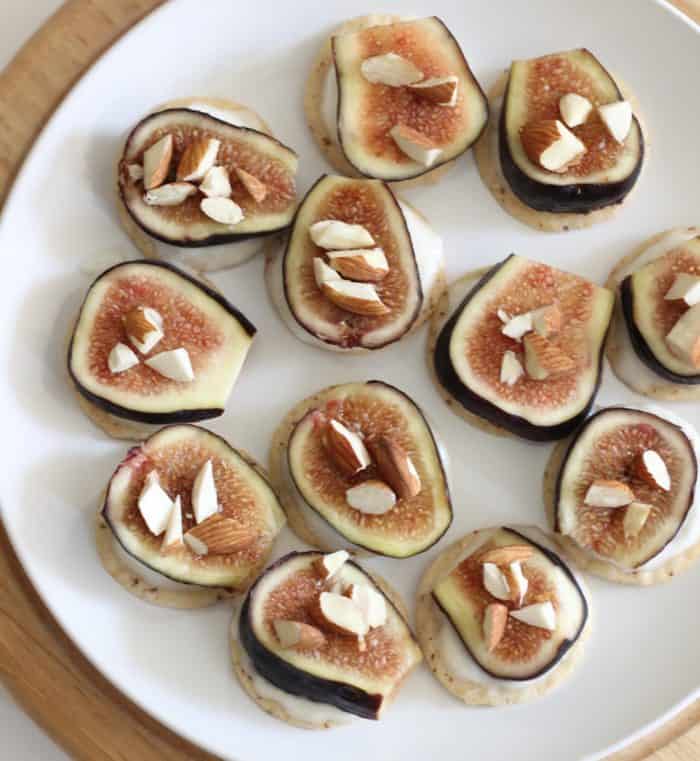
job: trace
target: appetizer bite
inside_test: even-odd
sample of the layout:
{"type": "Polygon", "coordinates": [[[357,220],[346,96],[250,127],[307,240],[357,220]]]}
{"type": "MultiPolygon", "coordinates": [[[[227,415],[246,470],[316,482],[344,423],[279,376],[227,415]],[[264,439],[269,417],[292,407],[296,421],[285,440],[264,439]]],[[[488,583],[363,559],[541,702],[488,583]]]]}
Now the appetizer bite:
{"type": "Polygon", "coordinates": [[[603,409],[591,416],[569,440],[559,443],[553,451],[544,476],[544,495],[548,519],[564,552],[579,568],[619,583],[647,585],[666,581],[691,564],[700,553],[700,524],[694,504],[697,481],[698,435],[694,428],[681,419],[663,410],[612,406],[603,409]]]}
{"type": "Polygon", "coordinates": [[[476,141],[488,120],[488,103],[465,58],[460,46],[439,18],[403,19],[399,16],[375,14],[354,19],[343,24],[322,46],[307,83],[305,98],[306,116],[315,139],[332,166],[343,174],[414,184],[437,180],[452,163],[476,141]]]}
{"type": "Polygon", "coordinates": [[[419,585],[417,604],[417,634],[428,664],[435,675],[452,694],[470,705],[497,705],[526,702],[549,692],[568,677],[583,654],[583,643],[590,629],[588,605],[581,579],[565,565],[544,532],[532,527],[484,529],[472,532],[441,553],[426,571],[419,585]]]}
{"type": "Polygon", "coordinates": [[[421,660],[421,652],[407,624],[403,604],[386,583],[363,570],[342,552],[327,556],[317,552],[292,552],[270,566],[251,588],[232,624],[231,643],[235,672],[243,688],[264,711],[294,726],[311,729],[329,728],[355,718],[380,719],[405,679],[421,660]]]}
{"type": "Polygon", "coordinates": [[[372,553],[400,558],[416,555],[434,545],[447,530],[452,520],[452,511],[445,471],[443,452],[421,411],[409,397],[394,387],[379,381],[346,383],[328,388],[304,400],[294,407],[274,434],[270,456],[271,478],[280,495],[291,527],[300,539],[325,551],[343,548],[356,553],[372,553]]]}
{"type": "Polygon", "coordinates": [[[428,360],[441,393],[451,408],[468,421],[492,433],[508,433],[535,441],[547,441],[566,437],[584,420],[594,400],[600,384],[604,345],[614,303],[613,293],[581,277],[516,255],[511,255],[491,269],[471,272],[451,285],[432,321],[428,360]]]}
{"type": "Polygon", "coordinates": [[[222,438],[200,427],[191,425],[172,425],[164,428],[128,452],[110,479],[98,517],[96,539],[100,558],[107,572],[126,590],[140,599],[166,607],[191,608],[206,606],[247,589],[267,561],[275,539],[285,521],[278,499],[261,467],[245,453],[233,448],[222,438]]]}
{"type": "Polygon", "coordinates": [[[90,286],[73,329],[68,352],[68,370],[83,410],[105,432],[117,438],[138,439],[147,436],[163,424],[206,420],[221,415],[256,332],[255,327],[219,293],[173,266],[160,262],[142,260],[123,263],[106,270],[90,286]]]}
{"type": "Polygon", "coordinates": [[[510,215],[534,228],[547,231],[559,231],[586,227],[609,218],[623,203],[639,178],[644,158],[644,139],[636,107],[623,93],[619,84],[589,50],[578,49],[511,63],[510,69],[496,84],[489,95],[492,118],[488,128],[476,147],[475,154],[481,177],[496,199],[510,215]]]}
{"type": "Polygon", "coordinates": [[[188,98],[163,105],[140,121],[128,136],[118,164],[118,200],[121,220],[127,232],[144,255],[189,266],[198,271],[220,270],[241,264],[263,248],[265,237],[290,225],[296,205],[295,177],[298,161],[296,153],[273,137],[268,127],[253,110],[235,103],[214,99],[188,98]]]}
{"type": "Polygon", "coordinates": [[[266,265],[266,280],[270,297],[289,330],[301,340],[324,349],[348,352],[361,352],[379,349],[404,337],[421,325],[433,310],[445,284],[442,239],[417,210],[395,196],[387,184],[381,181],[324,175],[316,182],[300,205],[284,249],[278,252],[270,249],[266,265]]]}
{"type": "Polygon", "coordinates": [[[635,391],[657,399],[678,400],[700,400],[700,227],[689,227],[670,230],[652,237],[619,262],[610,275],[607,286],[618,295],[607,352],[612,369],[619,379],[635,391]]]}

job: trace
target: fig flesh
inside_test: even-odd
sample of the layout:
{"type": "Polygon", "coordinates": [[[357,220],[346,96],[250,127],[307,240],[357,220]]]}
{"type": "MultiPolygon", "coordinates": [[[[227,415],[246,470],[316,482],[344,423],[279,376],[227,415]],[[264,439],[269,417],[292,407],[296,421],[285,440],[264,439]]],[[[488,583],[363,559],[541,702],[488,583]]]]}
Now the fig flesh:
{"type": "Polygon", "coordinates": [[[644,140],[639,121],[633,116],[629,131],[622,144],[612,137],[596,109],[592,109],[584,122],[570,128],[576,138],[584,143],[586,151],[581,160],[560,173],[546,171],[528,158],[521,137],[525,126],[562,118],[559,101],[568,94],[580,95],[597,105],[620,102],[623,97],[614,79],[590,51],[583,48],[527,60],[512,62],[499,125],[499,151],[502,171],[513,193],[525,204],[535,210],[558,213],[584,213],[622,202],[639,178],[644,157],[644,140]]]}
{"type": "Polygon", "coordinates": [[[386,622],[365,634],[365,649],[360,651],[355,639],[325,630],[325,641],[313,650],[282,647],[275,634],[272,617],[313,624],[309,610],[323,590],[323,582],[312,565],[322,556],[316,552],[291,552],[266,569],[250,590],[244,602],[239,621],[239,640],[260,675],[283,691],[315,702],[325,703],[362,718],[379,719],[385,707],[401,682],[421,660],[420,650],[404,618],[371,577],[352,561],[347,561],[334,577],[342,586],[360,585],[368,587],[386,601],[386,622]]]}
{"type": "Polygon", "coordinates": [[[115,539],[129,555],[152,570],[177,582],[206,587],[220,587],[238,591],[247,588],[267,560],[276,536],[286,520],[274,491],[256,464],[220,437],[200,427],[191,425],[172,425],[164,428],[139,445],[132,448],[114,472],[107,487],[102,514],[115,539]],[[160,486],[173,501],[179,496],[182,526],[178,538],[197,526],[191,501],[197,473],[208,460],[212,462],[219,507],[219,516],[230,520],[232,529],[247,532],[252,539],[243,548],[230,553],[196,554],[187,542],[177,538],[171,542],[151,533],[139,509],[139,497],[151,472],[156,472],[160,486]]]}

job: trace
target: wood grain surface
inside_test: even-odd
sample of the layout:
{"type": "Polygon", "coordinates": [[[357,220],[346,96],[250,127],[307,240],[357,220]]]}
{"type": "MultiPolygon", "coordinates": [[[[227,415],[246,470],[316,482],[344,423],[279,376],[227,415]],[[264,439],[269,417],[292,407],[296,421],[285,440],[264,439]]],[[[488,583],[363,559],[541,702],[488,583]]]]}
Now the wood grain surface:
{"type": "MultiPolygon", "coordinates": [[[[144,714],[105,680],[86,660],[64,634],[38,598],[13,553],[4,529],[0,524],[0,676],[24,710],[75,759],[89,761],[215,761],[214,757],[193,747],[144,714]]],[[[0,75],[0,205],[5,197],[23,159],[47,119],[73,85],[102,52],[163,0],[69,0],[26,44],[0,75]]],[[[700,754],[700,700],[657,731],[611,757],[608,761],[697,761],[700,754]]],[[[700,0],[677,0],[675,5],[700,23],[700,0]]]]}

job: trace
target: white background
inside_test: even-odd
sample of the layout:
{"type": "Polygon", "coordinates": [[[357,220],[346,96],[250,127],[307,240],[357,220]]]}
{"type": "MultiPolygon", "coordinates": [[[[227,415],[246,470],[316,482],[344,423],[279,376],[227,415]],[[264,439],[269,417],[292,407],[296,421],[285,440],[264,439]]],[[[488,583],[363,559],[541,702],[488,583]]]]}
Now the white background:
{"type": "MultiPolygon", "coordinates": [[[[55,746],[44,734],[14,703],[12,698],[0,683],[0,730],[3,745],[2,756],[9,761],[66,761],[68,757],[55,746]]],[[[44,20],[62,4],[62,0],[33,0],[29,3],[24,0],[1,0],[2,10],[2,24],[0,24],[0,69],[2,69],[26,40],[44,20]]]]}

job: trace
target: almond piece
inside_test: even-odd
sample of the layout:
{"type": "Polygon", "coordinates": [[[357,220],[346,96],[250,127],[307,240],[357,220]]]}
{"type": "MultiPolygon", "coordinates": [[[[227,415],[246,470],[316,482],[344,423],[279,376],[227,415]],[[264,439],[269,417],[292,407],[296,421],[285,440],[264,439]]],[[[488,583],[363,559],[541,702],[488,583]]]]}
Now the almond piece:
{"type": "Polygon", "coordinates": [[[558,333],[561,329],[562,315],[559,307],[555,304],[551,304],[534,310],[530,313],[531,315],[533,330],[540,335],[546,338],[558,333]]]}
{"type": "Polygon", "coordinates": [[[352,584],[345,590],[344,595],[348,597],[355,602],[362,611],[368,624],[369,628],[377,628],[382,626],[386,623],[387,617],[387,609],[385,597],[370,586],[366,584],[352,584]]]}
{"type": "Polygon", "coordinates": [[[508,608],[504,605],[500,603],[490,603],[485,609],[483,623],[483,633],[486,646],[488,652],[493,652],[501,641],[505,631],[508,615],[508,608]]]}
{"type": "Polygon", "coordinates": [[[201,181],[209,170],[214,166],[221,142],[220,140],[213,138],[199,138],[193,140],[183,151],[177,170],[176,176],[178,181],[201,181]]]}
{"type": "Polygon", "coordinates": [[[351,599],[343,595],[324,591],[316,599],[309,608],[309,613],[312,618],[322,630],[346,636],[355,637],[359,640],[367,634],[369,626],[362,609],[351,599]]]}
{"type": "Polygon", "coordinates": [[[523,339],[523,343],[525,351],[525,370],[533,380],[542,380],[567,374],[573,371],[576,366],[575,362],[547,339],[535,332],[526,335],[523,339]]]}
{"type": "Polygon", "coordinates": [[[396,87],[409,85],[423,79],[423,72],[410,61],[394,52],[384,54],[370,57],[363,60],[360,67],[362,75],[368,82],[396,87]]]}
{"type": "Polygon", "coordinates": [[[169,171],[170,163],[172,159],[173,151],[173,138],[171,134],[167,134],[147,149],[143,155],[143,177],[145,190],[151,190],[158,187],[164,183],[169,171]]]}
{"type": "Polygon", "coordinates": [[[343,278],[323,283],[322,290],[325,296],[338,307],[352,313],[367,316],[378,316],[386,314],[391,311],[382,301],[372,283],[344,280],[343,278]]]}
{"type": "Polygon", "coordinates": [[[199,190],[207,197],[219,197],[226,198],[230,197],[232,190],[229,175],[225,167],[221,166],[214,166],[208,170],[199,186],[199,190]]]}
{"type": "Polygon", "coordinates": [[[531,312],[527,312],[508,319],[505,323],[501,331],[503,335],[512,338],[517,341],[521,341],[522,337],[533,330],[532,316],[531,312]]]}
{"type": "Polygon", "coordinates": [[[253,175],[236,166],[235,170],[237,175],[247,192],[255,201],[258,204],[262,203],[268,194],[268,188],[263,182],[253,175]]]}
{"type": "Polygon", "coordinates": [[[370,249],[352,249],[344,251],[331,251],[327,253],[331,267],[345,277],[351,280],[366,282],[379,282],[389,273],[389,265],[381,247],[370,249]]]}
{"type": "Polygon", "coordinates": [[[173,503],[166,529],[161,546],[161,552],[170,547],[181,545],[183,541],[182,520],[181,498],[178,494],[173,503]]]}
{"type": "Polygon", "coordinates": [[[126,344],[119,342],[111,350],[108,357],[108,366],[111,373],[115,374],[123,372],[138,364],[139,360],[135,353],[126,344]]]}
{"type": "Polygon", "coordinates": [[[506,577],[497,564],[487,562],[483,564],[483,578],[482,576],[483,585],[487,592],[497,599],[502,600],[510,600],[512,596],[510,586],[506,577]]]}
{"type": "Polygon", "coordinates": [[[154,206],[177,206],[181,204],[189,197],[193,195],[197,192],[196,186],[190,183],[182,182],[175,182],[173,183],[165,184],[147,191],[144,196],[144,200],[147,205],[154,206]]]}
{"type": "Polygon", "coordinates": [[[523,149],[530,160],[547,171],[562,173],[580,161],[586,150],[585,146],[560,120],[542,120],[525,124],[521,129],[520,136],[523,149]]]}
{"type": "Polygon", "coordinates": [[[551,602],[547,601],[523,607],[517,610],[510,610],[510,616],[528,625],[552,631],[556,630],[556,612],[551,602]]]}
{"type": "Polygon", "coordinates": [[[165,377],[178,382],[190,382],[194,380],[194,373],[189,355],[185,348],[180,347],[174,350],[162,352],[145,360],[145,364],[147,365],[165,377]]]}
{"type": "Polygon", "coordinates": [[[144,171],[142,165],[136,163],[127,165],[127,172],[129,177],[132,182],[136,183],[142,180],[144,176],[144,171]]]}
{"type": "Polygon", "coordinates": [[[201,199],[200,208],[203,213],[211,219],[221,224],[229,226],[233,226],[241,222],[244,218],[244,214],[240,206],[229,198],[213,197],[201,199]]]}
{"type": "Polygon", "coordinates": [[[518,606],[522,606],[524,600],[529,586],[528,579],[524,576],[520,562],[517,561],[510,564],[506,570],[505,575],[508,580],[511,591],[511,600],[518,606]]]}
{"type": "Polygon", "coordinates": [[[507,349],[504,353],[502,360],[500,372],[500,382],[512,387],[520,378],[524,372],[523,368],[514,352],[507,349]]]}
{"type": "Polygon", "coordinates": [[[700,303],[700,276],[683,273],[677,274],[671,287],[664,297],[665,300],[682,300],[689,306],[693,306],[700,303]]]}
{"type": "Polygon", "coordinates": [[[166,530],[172,509],[173,502],[161,486],[157,471],[152,470],[147,475],[137,501],[139,511],[150,532],[155,536],[159,536],[166,530]]]}
{"type": "Polygon", "coordinates": [[[626,101],[618,101],[612,103],[603,105],[598,107],[598,112],[601,119],[612,137],[619,143],[623,143],[630,130],[632,119],[632,109],[630,103],[626,101]]]}
{"type": "Polygon", "coordinates": [[[426,167],[432,167],[442,154],[442,149],[428,137],[420,132],[409,126],[402,123],[398,123],[389,130],[389,134],[402,152],[414,161],[426,167]]]}
{"type": "Polygon", "coordinates": [[[501,308],[499,308],[496,313],[499,320],[504,324],[510,322],[511,318],[507,312],[501,308]]]}
{"type": "Polygon", "coordinates": [[[186,544],[198,555],[229,555],[245,549],[255,542],[257,537],[255,531],[249,527],[240,527],[230,518],[226,517],[221,513],[217,512],[199,524],[190,529],[183,537],[186,544]]]}
{"type": "Polygon", "coordinates": [[[309,232],[312,241],[321,248],[328,250],[345,250],[371,246],[376,242],[367,229],[358,224],[352,224],[337,220],[320,220],[310,225],[309,232]]]}
{"type": "Polygon", "coordinates": [[[342,279],[337,271],[329,266],[321,257],[314,257],[313,262],[314,275],[317,286],[321,289],[325,283],[342,279]]]}
{"type": "Polygon", "coordinates": [[[458,77],[453,75],[442,77],[437,77],[424,80],[420,82],[409,85],[409,89],[418,96],[439,106],[452,107],[456,105],[458,94],[458,77]]]}
{"type": "Polygon", "coordinates": [[[305,623],[289,620],[274,619],[273,622],[273,627],[278,640],[282,649],[289,649],[294,647],[300,650],[313,650],[321,648],[326,642],[326,637],[319,629],[311,625],[305,623]]]}
{"type": "Polygon", "coordinates": [[[137,306],[128,311],[123,319],[124,328],[130,341],[140,353],[147,354],[157,345],[164,336],[162,329],[163,324],[162,316],[155,310],[149,307],[137,306]]]}
{"type": "Polygon", "coordinates": [[[640,533],[650,514],[652,506],[648,504],[635,501],[629,504],[625,509],[623,520],[623,528],[626,539],[635,537],[640,533]]]}
{"type": "Polygon", "coordinates": [[[368,467],[371,461],[368,451],[360,435],[349,429],[338,420],[331,418],[325,428],[323,439],[324,447],[332,462],[346,475],[354,475],[368,467]]]}
{"type": "Polygon", "coordinates": [[[219,511],[218,497],[212,462],[209,458],[199,469],[193,483],[191,497],[191,501],[195,519],[197,524],[203,523],[207,519],[219,511]]]}
{"type": "Polygon", "coordinates": [[[671,487],[671,478],[667,467],[662,457],[655,450],[647,450],[637,453],[632,466],[633,474],[652,487],[658,488],[668,492],[671,487]]]}
{"type": "Polygon", "coordinates": [[[635,498],[634,493],[628,485],[618,480],[610,480],[600,479],[594,481],[588,489],[584,498],[584,504],[591,506],[605,508],[612,508],[623,507],[633,502],[635,498]]]}
{"type": "Polygon", "coordinates": [[[398,442],[386,436],[378,436],[367,442],[367,447],[371,455],[380,477],[391,487],[399,499],[411,498],[417,496],[422,488],[421,479],[410,456],[398,442]]]}
{"type": "Polygon", "coordinates": [[[524,562],[533,556],[534,552],[533,548],[528,545],[506,545],[493,548],[482,553],[478,559],[480,563],[491,563],[500,566],[508,566],[515,562],[524,562]]]}
{"type": "Polygon", "coordinates": [[[678,358],[695,368],[700,368],[700,303],[688,309],[677,321],[666,337],[666,343],[670,351],[678,358]]]}
{"type": "Polygon", "coordinates": [[[396,505],[396,495],[390,487],[380,480],[371,479],[349,488],[346,492],[346,501],[350,507],[365,514],[374,515],[382,515],[391,510],[396,505]]]}
{"type": "Polygon", "coordinates": [[[349,553],[343,549],[335,552],[322,555],[314,560],[312,564],[314,569],[323,580],[327,581],[334,577],[347,561],[349,558],[349,553]]]}
{"type": "Polygon", "coordinates": [[[573,128],[582,124],[586,121],[593,108],[592,103],[586,98],[575,93],[567,93],[560,98],[559,103],[559,108],[562,119],[568,128],[573,128]]]}

